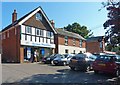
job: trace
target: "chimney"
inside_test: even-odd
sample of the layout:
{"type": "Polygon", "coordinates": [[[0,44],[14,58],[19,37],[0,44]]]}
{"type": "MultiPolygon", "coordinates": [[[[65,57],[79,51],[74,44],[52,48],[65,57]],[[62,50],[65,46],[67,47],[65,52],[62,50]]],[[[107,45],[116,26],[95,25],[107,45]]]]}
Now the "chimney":
{"type": "Polygon", "coordinates": [[[12,14],[12,23],[17,20],[17,14],[15,9],[14,12],[12,14]]]}
{"type": "Polygon", "coordinates": [[[55,25],[54,20],[52,20],[50,21],[53,27],[54,29],[55,27],[55,25]]]}

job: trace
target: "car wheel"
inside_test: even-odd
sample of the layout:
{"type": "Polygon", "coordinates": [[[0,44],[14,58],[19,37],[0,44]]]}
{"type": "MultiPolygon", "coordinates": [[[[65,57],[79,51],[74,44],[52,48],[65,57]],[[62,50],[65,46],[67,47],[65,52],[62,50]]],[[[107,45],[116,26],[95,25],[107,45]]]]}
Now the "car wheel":
{"type": "Polygon", "coordinates": [[[66,66],[67,64],[67,62],[63,62],[63,65],[66,66]]]}
{"type": "Polygon", "coordinates": [[[93,71],[95,72],[93,73],[98,74],[98,71],[96,70],[93,71]]]}
{"type": "Polygon", "coordinates": [[[120,75],[120,70],[118,69],[117,69],[114,75],[117,77],[120,75]]]}
{"type": "Polygon", "coordinates": [[[71,70],[75,70],[75,67],[71,67],[70,66],[71,70]]]}

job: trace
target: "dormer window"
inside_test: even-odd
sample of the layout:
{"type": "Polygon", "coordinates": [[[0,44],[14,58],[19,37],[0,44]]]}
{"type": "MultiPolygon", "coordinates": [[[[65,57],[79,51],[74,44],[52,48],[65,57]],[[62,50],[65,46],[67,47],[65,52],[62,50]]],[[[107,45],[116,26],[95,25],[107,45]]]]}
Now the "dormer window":
{"type": "Polygon", "coordinates": [[[42,20],[42,15],[40,13],[36,13],[36,20],[40,20],[38,21],[42,20]]]}

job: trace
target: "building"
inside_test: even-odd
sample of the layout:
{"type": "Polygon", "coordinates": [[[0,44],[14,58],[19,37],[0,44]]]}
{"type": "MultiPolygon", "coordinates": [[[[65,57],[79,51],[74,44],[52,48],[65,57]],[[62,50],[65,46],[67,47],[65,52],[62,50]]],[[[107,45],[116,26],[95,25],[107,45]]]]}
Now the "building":
{"type": "Polygon", "coordinates": [[[105,51],[105,47],[104,36],[98,36],[96,37],[91,37],[86,40],[86,51],[92,53],[100,53],[105,51]]]}
{"type": "Polygon", "coordinates": [[[39,7],[28,13],[24,16],[17,20],[17,14],[15,9],[12,15],[12,23],[2,30],[2,51],[3,49],[2,60],[4,62],[17,62],[21,63],[23,62],[30,61],[31,57],[35,56],[34,55],[34,51],[37,50],[38,52],[38,60],[42,58],[40,57],[46,56],[55,52],[54,36],[57,32],[56,31],[53,27],[50,21],[41,7],[39,7]]]}
{"type": "Polygon", "coordinates": [[[66,31],[64,29],[58,28],[60,29],[56,29],[57,33],[55,36],[55,40],[56,46],[55,52],[58,53],[62,54],[69,53],[75,53],[73,54],[81,53],[82,51],[82,53],[86,52],[86,43],[85,45],[86,42],[84,38],[78,34],[66,31]]]}

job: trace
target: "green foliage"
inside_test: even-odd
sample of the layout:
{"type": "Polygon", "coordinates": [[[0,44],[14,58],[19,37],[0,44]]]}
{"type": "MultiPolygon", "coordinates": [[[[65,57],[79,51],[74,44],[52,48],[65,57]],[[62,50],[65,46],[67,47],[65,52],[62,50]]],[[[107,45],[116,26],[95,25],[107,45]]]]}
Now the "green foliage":
{"type": "Polygon", "coordinates": [[[71,25],[69,23],[68,26],[64,27],[65,30],[76,33],[80,35],[85,38],[87,38],[93,35],[93,31],[92,33],[90,29],[89,31],[86,26],[82,26],[78,23],[76,22],[71,25]]]}
{"type": "Polygon", "coordinates": [[[119,45],[120,47],[120,1],[116,2],[118,1],[111,0],[113,1],[109,0],[108,2],[104,3],[101,4],[105,7],[106,7],[106,8],[108,11],[108,19],[103,25],[105,30],[106,29],[107,29],[106,34],[106,41],[108,41],[108,43],[113,44],[111,45],[118,46],[119,45]]]}
{"type": "Polygon", "coordinates": [[[115,46],[111,44],[107,44],[105,48],[105,50],[115,52],[120,55],[120,46],[115,46]]]}

